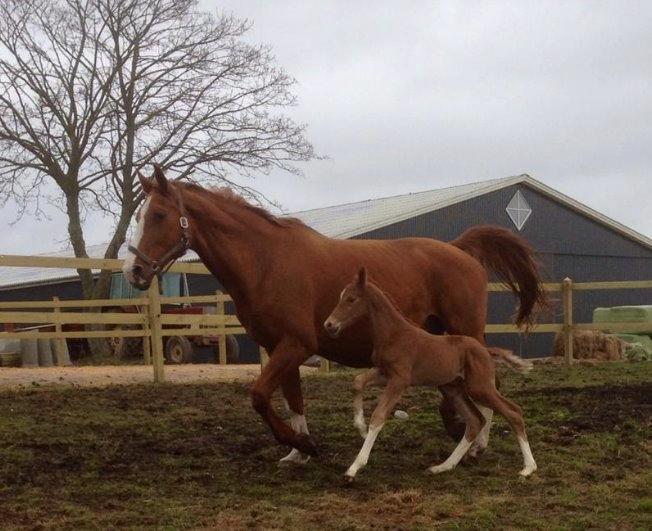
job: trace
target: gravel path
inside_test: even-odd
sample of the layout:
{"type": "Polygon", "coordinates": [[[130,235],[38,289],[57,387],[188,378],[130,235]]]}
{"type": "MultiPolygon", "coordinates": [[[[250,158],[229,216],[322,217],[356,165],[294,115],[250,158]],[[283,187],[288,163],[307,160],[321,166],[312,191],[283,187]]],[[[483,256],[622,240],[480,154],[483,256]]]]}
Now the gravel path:
{"type": "MultiPolygon", "coordinates": [[[[153,381],[153,370],[151,366],[135,365],[123,366],[99,366],[36,368],[0,368],[0,390],[23,388],[46,385],[77,386],[92,386],[125,385],[139,383],[149,383],[153,381]]],[[[174,383],[207,382],[246,382],[253,381],[260,373],[260,365],[230,365],[222,366],[211,364],[187,364],[185,365],[165,366],[165,377],[167,382],[174,383]]],[[[307,367],[301,367],[302,374],[316,370],[307,367]]]]}

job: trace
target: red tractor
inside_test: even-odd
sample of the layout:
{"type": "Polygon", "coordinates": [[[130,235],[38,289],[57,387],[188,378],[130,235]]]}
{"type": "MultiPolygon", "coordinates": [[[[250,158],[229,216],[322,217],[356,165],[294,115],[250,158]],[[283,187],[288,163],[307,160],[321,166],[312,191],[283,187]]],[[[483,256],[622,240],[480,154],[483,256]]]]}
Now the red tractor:
{"type": "MultiPolygon", "coordinates": [[[[218,358],[218,336],[212,335],[201,335],[198,328],[198,334],[189,336],[176,335],[164,336],[164,353],[166,361],[173,364],[199,362],[216,362],[218,358]]],[[[175,273],[166,273],[163,278],[162,287],[162,294],[166,297],[173,297],[184,296],[188,294],[188,285],[185,274],[175,273]]],[[[133,357],[142,355],[142,338],[129,338],[112,338],[112,344],[114,355],[119,358],[133,357]]],[[[122,274],[114,274],[112,278],[110,299],[141,298],[143,293],[133,288],[124,278],[122,274]]],[[[167,304],[162,306],[162,314],[185,314],[190,315],[213,314],[217,311],[215,305],[199,305],[167,304]]],[[[239,358],[239,346],[235,335],[226,335],[227,363],[237,363],[239,358]]],[[[105,311],[135,313],[139,311],[139,306],[117,306],[105,308],[105,311]]],[[[163,328],[189,328],[185,325],[170,325],[163,328]]],[[[119,324],[117,328],[125,328],[119,324]]]]}

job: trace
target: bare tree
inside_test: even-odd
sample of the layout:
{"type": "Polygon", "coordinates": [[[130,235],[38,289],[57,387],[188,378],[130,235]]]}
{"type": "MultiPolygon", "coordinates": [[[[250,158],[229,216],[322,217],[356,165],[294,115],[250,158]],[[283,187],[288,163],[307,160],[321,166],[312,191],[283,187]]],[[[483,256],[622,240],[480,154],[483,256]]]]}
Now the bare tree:
{"type": "MultiPolygon", "coordinates": [[[[268,47],[248,44],[242,38],[250,24],[226,14],[216,15],[197,11],[196,0],[0,0],[0,200],[14,200],[24,207],[44,195],[47,183],[53,183],[59,195],[55,200],[68,216],[68,236],[77,257],[87,257],[82,220],[88,210],[98,210],[115,217],[115,228],[104,257],[114,258],[125,240],[129,222],[142,198],[135,176],[147,163],[156,162],[184,178],[196,171],[194,179],[231,182],[230,176],[237,173],[267,173],[275,167],[298,173],[295,162],[315,158],[311,144],[304,138],[305,126],[294,122],[278,111],[296,102],[291,90],[295,81],[276,65],[268,47]]],[[[105,296],[111,278],[107,272],[95,283],[89,271],[78,271],[86,297],[105,296]]]]}

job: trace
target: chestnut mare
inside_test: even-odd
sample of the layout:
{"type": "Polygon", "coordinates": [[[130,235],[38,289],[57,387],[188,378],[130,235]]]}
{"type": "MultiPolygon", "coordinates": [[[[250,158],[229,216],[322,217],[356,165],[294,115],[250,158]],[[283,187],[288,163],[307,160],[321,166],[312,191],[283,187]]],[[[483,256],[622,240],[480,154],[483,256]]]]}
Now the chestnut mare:
{"type": "Polygon", "coordinates": [[[520,474],[527,477],[537,469],[529,444],[520,407],[500,394],[495,385],[495,367],[492,354],[521,369],[531,368],[508,351],[488,348],[474,338],[456,335],[432,335],[405,319],[379,287],[367,279],[366,269],[362,268],[354,281],[347,285],[342,292],[338,304],[323,325],[334,339],[364,317],[369,319],[373,341],[372,369],[357,376],[354,381],[354,423],[365,440],[360,452],[345,474],[348,481],[353,481],[358,471],[366,465],[373,445],[389,414],[407,388],[412,385],[438,386],[445,397],[454,402],[466,423],[465,433],[458,445],[446,461],[428,469],[434,474],[453,469],[475,443],[480,450],[486,448],[488,441],[488,430],[495,410],[507,419],[515,433],[523,455],[524,466],[520,474]],[[385,385],[367,430],[363,410],[363,391],[370,384],[385,385]]]}
{"type": "MultiPolygon", "coordinates": [[[[304,414],[299,368],[311,355],[317,354],[341,364],[354,367],[371,367],[372,346],[368,323],[361,322],[336,339],[329,338],[322,325],[330,311],[337,304],[341,290],[364,262],[378,283],[385,288],[405,316],[432,332],[468,335],[483,343],[487,306],[487,269],[494,272],[520,298],[516,324],[531,324],[535,306],[546,301],[531,248],[525,241],[506,229],[487,226],[474,227],[449,244],[424,237],[393,240],[339,240],[326,237],[295,219],[276,217],[264,210],[251,205],[227,189],[211,190],[187,183],[168,181],[160,167],[155,166],[154,179],[141,178],[141,185],[147,197],[137,216],[138,225],[123,272],[136,288],[147,289],[152,278],[189,248],[193,249],[233,299],[239,320],[251,336],[270,353],[270,360],[251,389],[253,407],[270,427],[277,441],[293,448],[284,461],[303,462],[316,453],[316,446],[309,435],[304,414]],[[273,392],[280,386],[290,412],[290,428],[273,409],[270,402],[273,392]]],[[[452,405],[443,400],[440,409],[446,426],[459,429],[452,405]]]]}

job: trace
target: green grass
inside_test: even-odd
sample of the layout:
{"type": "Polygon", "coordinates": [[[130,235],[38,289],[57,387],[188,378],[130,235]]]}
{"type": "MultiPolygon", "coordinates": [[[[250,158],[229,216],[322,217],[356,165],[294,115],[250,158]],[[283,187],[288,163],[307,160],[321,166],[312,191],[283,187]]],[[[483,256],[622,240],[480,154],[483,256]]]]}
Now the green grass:
{"type": "MultiPolygon", "coordinates": [[[[509,374],[504,379],[504,393],[522,405],[539,471],[526,481],[518,477],[522,459],[514,438],[502,418],[495,423],[489,449],[478,460],[436,477],[426,474],[424,469],[446,457],[454,446],[445,434],[436,410],[438,392],[428,389],[412,389],[398,405],[410,414],[409,421],[390,420],[379,437],[369,463],[350,487],[341,478],[362,443],[351,423],[351,372],[307,378],[304,386],[310,428],[320,443],[321,455],[304,468],[278,468],[275,462],[285,454],[249,405],[248,387],[238,384],[137,386],[79,389],[40,388],[0,393],[0,528],[37,528],[98,529],[119,528],[323,529],[652,529],[651,416],[652,362],[570,368],[538,366],[530,377],[509,374]]],[[[369,410],[378,391],[371,391],[368,399],[369,410]]]]}

